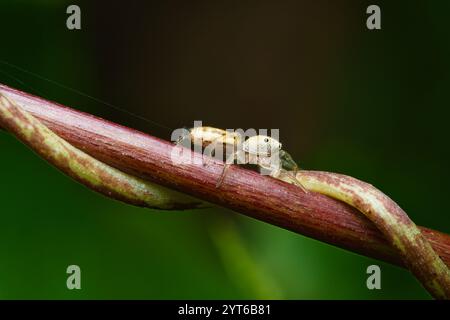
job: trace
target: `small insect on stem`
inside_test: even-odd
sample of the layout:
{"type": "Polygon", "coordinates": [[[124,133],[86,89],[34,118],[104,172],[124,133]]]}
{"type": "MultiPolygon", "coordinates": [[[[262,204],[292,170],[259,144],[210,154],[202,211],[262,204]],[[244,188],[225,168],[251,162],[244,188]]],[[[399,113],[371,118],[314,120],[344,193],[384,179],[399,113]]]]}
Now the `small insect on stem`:
{"type": "Polygon", "coordinates": [[[238,159],[238,164],[256,164],[261,168],[267,170],[270,177],[278,178],[282,175],[287,176],[291,182],[300,187],[304,192],[308,192],[301,183],[296,178],[296,174],[299,169],[297,165],[290,155],[286,151],[282,150],[282,144],[277,140],[265,135],[259,135],[248,138],[242,145],[242,148],[239,148],[228,157],[221,175],[216,185],[218,189],[221,185],[226,175],[227,170],[234,161],[238,159]]]}
{"type": "Polygon", "coordinates": [[[181,137],[176,141],[176,145],[184,145],[185,141],[189,141],[190,145],[185,146],[189,147],[192,145],[196,145],[204,147],[203,154],[209,156],[205,158],[204,166],[210,157],[216,156],[221,157],[223,161],[223,150],[227,151],[232,150],[241,144],[241,135],[236,132],[229,131],[207,126],[203,126],[199,127],[194,127],[189,129],[189,133],[181,137]],[[216,154],[216,151],[220,151],[220,154],[216,154]]]}
{"type": "Polygon", "coordinates": [[[203,126],[201,127],[194,127],[189,130],[189,134],[180,137],[176,143],[178,145],[182,144],[187,138],[194,143],[201,143],[202,147],[206,147],[212,144],[228,144],[233,145],[238,142],[241,137],[238,133],[228,131],[212,127],[203,126]]]}
{"type": "Polygon", "coordinates": [[[217,150],[222,151],[221,155],[223,155],[223,150],[229,151],[226,155],[225,165],[216,186],[218,188],[222,185],[228,169],[237,159],[238,164],[254,164],[267,171],[270,176],[277,178],[281,175],[288,178],[291,182],[298,186],[305,192],[308,192],[301,183],[296,179],[296,174],[299,168],[293,159],[286,151],[282,150],[282,144],[275,139],[268,136],[262,135],[252,136],[243,142],[243,138],[238,132],[232,132],[212,127],[204,126],[191,128],[188,134],[181,137],[176,141],[177,145],[183,144],[184,141],[189,139],[191,144],[201,146],[204,150],[204,154],[210,157],[214,156],[218,147],[223,147],[217,150]]]}

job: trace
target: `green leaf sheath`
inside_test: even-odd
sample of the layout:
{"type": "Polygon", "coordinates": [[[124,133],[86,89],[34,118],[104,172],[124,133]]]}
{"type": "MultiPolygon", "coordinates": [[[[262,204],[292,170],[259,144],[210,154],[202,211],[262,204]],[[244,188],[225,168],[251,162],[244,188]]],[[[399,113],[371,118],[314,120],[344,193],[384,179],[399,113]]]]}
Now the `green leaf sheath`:
{"type": "Polygon", "coordinates": [[[99,161],[68,143],[57,135],[26,111],[0,93],[0,125],[16,136],[20,140],[31,148],[43,158],[74,179],[86,186],[109,197],[134,205],[152,208],[170,210],[190,209],[204,207],[205,203],[183,194],[129,175],[99,161]]]}

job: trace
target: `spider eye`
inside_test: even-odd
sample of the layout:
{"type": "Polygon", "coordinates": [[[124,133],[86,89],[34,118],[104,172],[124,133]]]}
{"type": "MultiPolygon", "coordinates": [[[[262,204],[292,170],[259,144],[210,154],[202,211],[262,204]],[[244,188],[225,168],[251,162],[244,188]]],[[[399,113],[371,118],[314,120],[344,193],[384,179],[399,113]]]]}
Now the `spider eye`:
{"type": "Polygon", "coordinates": [[[269,142],[269,139],[266,137],[264,140],[264,142],[269,142]]]}

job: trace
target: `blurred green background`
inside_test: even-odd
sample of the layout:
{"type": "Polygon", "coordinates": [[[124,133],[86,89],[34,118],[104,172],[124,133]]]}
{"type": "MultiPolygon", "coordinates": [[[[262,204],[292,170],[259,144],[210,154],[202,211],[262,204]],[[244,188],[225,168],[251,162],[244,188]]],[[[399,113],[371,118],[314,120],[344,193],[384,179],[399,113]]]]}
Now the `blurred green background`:
{"type": "MultiPolygon", "coordinates": [[[[450,191],[448,131],[450,72],[450,29],[447,16],[450,11],[450,1],[376,1],[382,11],[382,31],[368,31],[365,25],[367,1],[216,1],[130,1],[113,3],[108,1],[4,0],[0,3],[2,39],[0,55],[0,82],[166,139],[170,139],[170,128],[192,126],[194,119],[219,128],[279,128],[283,145],[304,168],[345,173],[374,184],[398,202],[417,224],[450,233],[450,218],[445,200],[450,191]],[[16,68],[11,64],[152,120],[146,122],[16,68]],[[82,31],[69,31],[66,27],[66,9],[69,4],[79,4],[82,14],[82,31]]],[[[198,211],[168,212],[135,208],[105,198],[74,182],[47,164],[6,132],[0,132],[2,178],[0,184],[0,298],[7,299],[235,299],[275,298],[296,299],[429,299],[428,295],[408,272],[397,267],[351,253],[220,208],[198,211]],[[383,289],[370,291],[366,288],[366,267],[372,264],[381,265],[383,289]],[[72,264],[80,265],[82,274],[82,291],[66,289],[66,267],[72,264]]]]}

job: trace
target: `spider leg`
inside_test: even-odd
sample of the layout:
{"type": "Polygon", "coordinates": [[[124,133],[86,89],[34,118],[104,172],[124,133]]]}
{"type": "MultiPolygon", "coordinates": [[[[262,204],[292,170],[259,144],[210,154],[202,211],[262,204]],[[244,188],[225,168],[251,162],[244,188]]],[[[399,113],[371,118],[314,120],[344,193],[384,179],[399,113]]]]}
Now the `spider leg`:
{"type": "Polygon", "coordinates": [[[211,143],[206,146],[203,153],[203,154],[207,156],[202,158],[204,158],[204,162],[203,165],[205,166],[211,163],[211,159],[209,158],[213,158],[213,152],[215,154],[216,148],[219,143],[222,144],[223,144],[223,138],[221,137],[217,137],[219,138],[214,139],[211,143]]]}
{"type": "Polygon", "coordinates": [[[215,148],[215,143],[214,141],[207,145],[203,153],[203,166],[205,166],[209,165],[210,161],[210,157],[212,157],[213,152],[215,148]]]}
{"type": "Polygon", "coordinates": [[[304,193],[309,193],[308,191],[303,185],[297,178],[297,176],[298,168],[294,169],[296,170],[290,172],[292,175],[292,180],[296,186],[300,187],[304,193]]]}
{"type": "Polygon", "coordinates": [[[187,135],[183,135],[181,136],[175,141],[175,145],[177,146],[181,145],[184,140],[189,136],[187,135]]]}
{"type": "Polygon", "coordinates": [[[277,178],[281,175],[288,177],[291,182],[300,188],[305,193],[309,193],[308,191],[303,185],[297,178],[297,175],[298,169],[294,169],[293,171],[289,171],[280,169],[276,169],[272,171],[270,175],[275,178],[277,178]]]}
{"type": "Polygon", "coordinates": [[[270,176],[275,177],[273,178],[278,178],[280,176],[281,172],[281,170],[279,169],[273,169],[270,174],[270,176]]]}
{"type": "Polygon", "coordinates": [[[216,184],[216,188],[219,188],[222,184],[223,182],[227,171],[231,165],[239,155],[239,151],[235,152],[233,152],[226,160],[222,173],[219,179],[216,184]]]}

